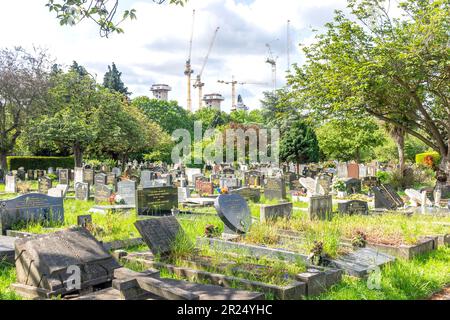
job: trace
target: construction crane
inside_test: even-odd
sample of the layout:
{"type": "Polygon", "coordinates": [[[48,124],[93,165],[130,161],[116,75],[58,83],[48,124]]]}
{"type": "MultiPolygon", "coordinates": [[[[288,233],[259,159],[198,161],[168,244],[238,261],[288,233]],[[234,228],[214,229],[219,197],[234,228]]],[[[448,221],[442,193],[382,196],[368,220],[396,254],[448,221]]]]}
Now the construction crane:
{"type": "Polygon", "coordinates": [[[191,87],[191,77],[194,72],[192,69],[191,64],[192,48],[194,31],[195,17],[195,10],[193,10],[192,23],[190,40],[189,47],[188,59],[186,60],[185,71],[184,73],[187,77],[187,109],[188,111],[192,111],[191,87]]]}
{"type": "Polygon", "coordinates": [[[278,58],[279,57],[274,58],[271,48],[270,44],[268,43],[267,42],[266,46],[268,49],[269,56],[266,60],[266,63],[270,64],[272,68],[272,81],[273,89],[276,90],[276,83],[277,79],[276,77],[277,69],[276,65],[277,65],[276,61],[278,58]]]}
{"type": "Polygon", "coordinates": [[[267,83],[255,82],[240,82],[236,80],[235,79],[233,75],[231,81],[218,80],[218,83],[226,84],[227,85],[231,85],[232,91],[232,102],[231,111],[235,110],[236,108],[237,103],[236,102],[236,85],[267,85],[267,83]]]}
{"type": "Polygon", "coordinates": [[[217,27],[215,31],[212,39],[206,56],[199,74],[197,76],[196,81],[193,86],[195,87],[193,88],[198,88],[199,100],[199,109],[201,109],[203,104],[202,105],[203,93],[203,88],[205,84],[201,81],[201,78],[204,70],[209,58],[211,52],[220,27],[217,27]]]}
{"type": "Polygon", "coordinates": [[[286,45],[287,53],[287,72],[290,72],[291,66],[290,54],[291,50],[291,40],[290,29],[290,25],[291,21],[289,19],[287,22],[287,47],[286,45]]]}

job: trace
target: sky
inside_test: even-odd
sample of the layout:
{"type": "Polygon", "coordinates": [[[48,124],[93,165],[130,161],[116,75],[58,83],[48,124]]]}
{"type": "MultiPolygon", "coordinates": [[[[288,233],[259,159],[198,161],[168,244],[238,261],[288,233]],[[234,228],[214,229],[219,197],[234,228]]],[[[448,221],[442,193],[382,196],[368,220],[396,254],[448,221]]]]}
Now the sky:
{"type": "MultiPolygon", "coordinates": [[[[196,10],[192,55],[193,77],[200,71],[215,29],[220,27],[216,40],[202,77],[204,84],[203,93],[221,93],[225,99],[221,109],[228,112],[231,107],[231,86],[218,83],[218,79],[228,81],[234,76],[237,81],[259,84],[238,85],[237,90],[250,110],[258,108],[264,91],[273,90],[271,66],[265,62],[269,54],[266,44],[270,44],[274,56],[277,60],[277,88],[284,86],[287,68],[287,21],[290,20],[290,62],[301,64],[304,58],[301,47],[314,41],[314,30],[321,30],[326,22],[331,21],[336,9],[345,9],[346,0],[190,0],[184,7],[165,4],[159,5],[150,0],[120,0],[120,9],[137,9],[137,19],[123,23],[125,34],[113,34],[108,38],[100,38],[96,24],[87,20],[73,27],[59,25],[54,13],[50,13],[45,6],[48,0],[12,0],[0,2],[0,47],[22,46],[28,48],[36,46],[48,49],[49,54],[61,65],[68,66],[75,60],[82,65],[101,82],[108,67],[113,61],[122,73],[122,78],[134,97],[144,95],[151,96],[150,88],[153,83],[164,83],[173,87],[168,98],[178,101],[179,105],[186,107],[187,93],[187,82],[184,73],[188,52],[192,21],[192,10],[196,10]]],[[[198,91],[194,88],[192,94],[194,112],[198,107],[198,91]]]]}

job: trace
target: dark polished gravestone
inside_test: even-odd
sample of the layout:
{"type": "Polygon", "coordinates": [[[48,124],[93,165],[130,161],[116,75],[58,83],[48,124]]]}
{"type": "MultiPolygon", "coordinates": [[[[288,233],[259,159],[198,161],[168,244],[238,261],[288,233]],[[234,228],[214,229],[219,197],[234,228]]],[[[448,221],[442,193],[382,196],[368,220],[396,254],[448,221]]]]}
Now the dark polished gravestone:
{"type": "Polygon", "coordinates": [[[369,210],[367,201],[356,200],[352,200],[350,201],[343,202],[338,204],[338,209],[339,213],[343,214],[356,215],[368,215],[369,210]]]}
{"type": "Polygon", "coordinates": [[[373,187],[372,190],[374,192],[375,200],[375,209],[382,209],[395,210],[404,206],[404,204],[402,200],[390,185],[383,185],[373,187]]]}
{"type": "Polygon", "coordinates": [[[89,232],[82,228],[73,228],[66,230],[30,238],[18,239],[15,243],[16,263],[17,283],[12,285],[12,288],[19,292],[33,291],[42,297],[48,297],[66,294],[80,290],[88,290],[94,286],[106,284],[112,280],[115,269],[120,268],[119,264],[89,232]],[[74,287],[71,276],[77,271],[81,272],[79,288],[74,287]]]}
{"type": "Polygon", "coordinates": [[[69,171],[68,169],[60,169],[59,172],[59,182],[60,184],[69,185],[70,180],[69,171]]]}
{"type": "Polygon", "coordinates": [[[267,178],[267,182],[264,186],[264,194],[265,198],[269,200],[278,199],[283,200],[281,199],[286,199],[286,186],[283,178],[267,178]]]}
{"type": "Polygon", "coordinates": [[[178,237],[183,237],[184,231],[175,216],[168,216],[166,217],[159,217],[143,220],[139,220],[135,222],[136,229],[137,229],[144,241],[148,246],[154,255],[166,255],[172,253],[173,246],[178,237]]]}
{"type": "Polygon", "coordinates": [[[74,187],[75,191],[75,199],[78,200],[86,201],[89,200],[90,194],[89,184],[87,183],[81,182],[77,182],[74,187]]]}
{"type": "Polygon", "coordinates": [[[243,187],[243,188],[232,190],[228,193],[233,194],[237,194],[241,196],[246,199],[246,200],[255,202],[259,202],[261,197],[261,192],[259,188],[255,188],[243,187]]]}
{"type": "Polygon", "coordinates": [[[95,191],[94,195],[95,201],[96,203],[105,202],[109,202],[113,191],[112,190],[109,186],[102,184],[97,184],[93,187],[95,187],[95,191]]]}
{"type": "Polygon", "coordinates": [[[47,195],[36,193],[30,193],[8,200],[0,201],[0,227],[2,234],[3,234],[14,225],[18,223],[27,223],[41,221],[63,223],[64,221],[64,215],[63,198],[51,197],[47,195]]]}
{"type": "Polygon", "coordinates": [[[47,194],[49,189],[53,188],[52,187],[52,181],[49,177],[45,176],[38,178],[38,192],[43,194],[47,194]]]}
{"type": "Polygon", "coordinates": [[[230,230],[232,233],[243,234],[247,233],[251,227],[252,221],[250,210],[246,201],[243,197],[237,194],[223,194],[215,199],[214,206],[219,216],[224,223],[226,228],[230,230]]]}
{"type": "Polygon", "coordinates": [[[126,205],[135,205],[136,203],[136,184],[134,181],[128,180],[122,180],[117,184],[117,188],[118,192],[117,193],[124,201],[126,205]]]}
{"type": "Polygon", "coordinates": [[[137,190],[137,198],[136,207],[138,215],[160,216],[171,215],[174,208],[178,208],[178,189],[173,187],[165,187],[143,188],[139,187],[137,190]]]}
{"type": "Polygon", "coordinates": [[[345,179],[344,181],[346,188],[347,195],[348,194],[354,194],[361,193],[361,180],[354,178],[348,178],[350,179],[345,179]]]}

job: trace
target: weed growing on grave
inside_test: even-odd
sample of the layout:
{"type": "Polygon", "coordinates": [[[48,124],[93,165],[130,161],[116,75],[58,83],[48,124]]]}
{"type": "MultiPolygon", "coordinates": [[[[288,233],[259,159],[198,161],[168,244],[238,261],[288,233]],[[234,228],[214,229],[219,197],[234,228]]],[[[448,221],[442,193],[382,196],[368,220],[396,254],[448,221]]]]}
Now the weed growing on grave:
{"type": "Polygon", "coordinates": [[[5,261],[0,261],[0,300],[21,300],[22,298],[17,294],[13,291],[10,290],[10,285],[16,281],[15,266],[5,261]]]}

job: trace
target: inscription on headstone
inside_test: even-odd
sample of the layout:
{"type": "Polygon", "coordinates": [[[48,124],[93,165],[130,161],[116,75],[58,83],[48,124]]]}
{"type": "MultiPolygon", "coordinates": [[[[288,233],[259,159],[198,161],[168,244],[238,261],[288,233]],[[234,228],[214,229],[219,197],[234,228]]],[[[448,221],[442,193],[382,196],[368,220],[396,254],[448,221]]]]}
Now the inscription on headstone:
{"type": "Polygon", "coordinates": [[[171,187],[157,187],[153,188],[138,188],[137,193],[137,209],[138,215],[150,215],[157,216],[172,215],[172,209],[178,207],[178,192],[177,188],[171,187]]]}
{"type": "Polygon", "coordinates": [[[75,198],[78,200],[86,201],[89,200],[90,192],[88,183],[81,182],[77,182],[76,184],[75,182],[75,198]]]}
{"type": "Polygon", "coordinates": [[[265,198],[269,200],[278,199],[285,199],[286,197],[286,188],[285,184],[284,179],[280,178],[267,178],[267,182],[264,186],[264,194],[265,198]]]}
{"type": "Polygon", "coordinates": [[[106,185],[102,184],[96,184],[95,187],[95,193],[94,198],[95,196],[95,202],[99,203],[100,202],[109,202],[110,198],[112,194],[112,191],[110,187],[106,185]]]}
{"type": "Polygon", "coordinates": [[[45,176],[44,177],[40,177],[38,180],[38,189],[39,193],[47,194],[49,189],[53,188],[52,187],[52,181],[49,177],[45,176]]]}
{"type": "Polygon", "coordinates": [[[69,183],[69,170],[67,169],[60,169],[59,172],[59,183],[61,184],[68,185],[69,183]]]}
{"type": "Polygon", "coordinates": [[[124,200],[125,204],[130,205],[135,205],[136,203],[136,184],[134,181],[128,180],[125,180],[121,181],[117,184],[118,194],[124,200]]]}
{"type": "Polygon", "coordinates": [[[214,202],[214,206],[219,216],[224,223],[227,228],[233,232],[240,234],[244,234],[248,232],[251,226],[252,221],[249,208],[247,203],[243,197],[237,194],[223,194],[218,197],[214,202]]]}
{"type": "Polygon", "coordinates": [[[327,195],[325,196],[313,196],[308,198],[309,200],[308,213],[311,220],[319,219],[320,220],[326,220],[331,219],[332,215],[332,195],[327,195]]]}
{"type": "Polygon", "coordinates": [[[368,203],[365,201],[355,200],[351,200],[353,201],[349,201],[343,202],[338,204],[338,209],[339,213],[352,215],[356,214],[357,215],[367,215],[369,210],[368,207],[368,203]]]}

